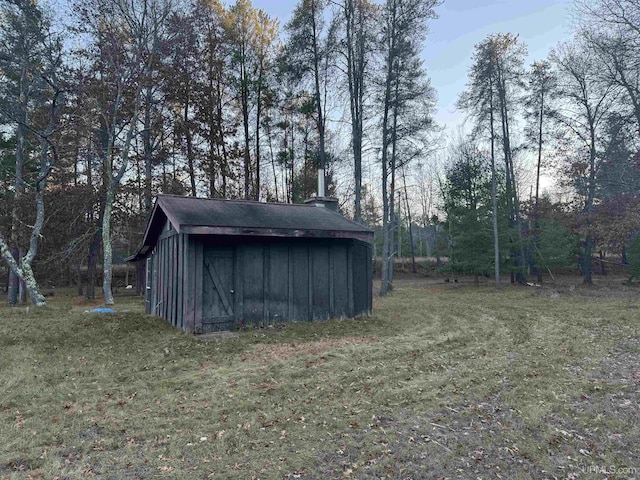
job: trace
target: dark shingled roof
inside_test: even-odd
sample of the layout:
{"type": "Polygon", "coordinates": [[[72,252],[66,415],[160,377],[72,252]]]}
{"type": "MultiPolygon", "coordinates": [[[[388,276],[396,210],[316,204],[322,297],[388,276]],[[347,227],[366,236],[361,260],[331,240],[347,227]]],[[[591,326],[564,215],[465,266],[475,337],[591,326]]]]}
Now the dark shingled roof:
{"type": "Polygon", "coordinates": [[[358,224],[329,209],[306,204],[304,205],[272,203],[265,203],[252,201],[222,200],[164,195],[159,195],[157,202],[160,207],[171,220],[179,232],[181,226],[235,227],[337,231],[370,232],[368,228],[358,224]]]}
{"type": "Polygon", "coordinates": [[[351,238],[369,242],[373,241],[373,231],[344,217],[328,208],[310,204],[292,204],[266,203],[254,201],[210,199],[159,194],[147,225],[142,247],[130,260],[143,258],[155,244],[167,218],[178,233],[202,235],[268,236],[287,237],[334,238],[351,238]]]}

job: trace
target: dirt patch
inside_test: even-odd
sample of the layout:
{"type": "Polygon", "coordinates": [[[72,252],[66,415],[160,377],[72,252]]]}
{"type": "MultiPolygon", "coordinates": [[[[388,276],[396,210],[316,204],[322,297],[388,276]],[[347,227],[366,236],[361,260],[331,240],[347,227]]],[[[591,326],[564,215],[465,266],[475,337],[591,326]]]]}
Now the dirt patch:
{"type": "Polygon", "coordinates": [[[240,358],[244,361],[260,361],[262,362],[287,360],[295,357],[306,356],[319,356],[329,350],[350,345],[358,345],[374,343],[378,341],[378,336],[371,336],[369,337],[350,337],[326,339],[317,342],[305,343],[269,344],[261,344],[254,346],[252,350],[240,358]]]}
{"type": "Polygon", "coordinates": [[[640,337],[629,337],[619,344],[613,347],[597,368],[592,371],[589,376],[592,393],[583,396],[573,403],[577,412],[584,412],[595,417],[608,417],[624,422],[619,431],[615,431],[605,438],[598,434],[599,443],[594,440],[594,445],[605,443],[600,449],[605,448],[626,451],[636,464],[640,464],[640,337]]]}
{"type": "Polygon", "coordinates": [[[611,350],[603,360],[599,369],[596,369],[592,375],[592,378],[612,382],[617,382],[627,386],[631,390],[640,390],[640,337],[629,337],[620,344],[611,349],[611,350]]]}
{"type": "Polygon", "coordinates": [[[78,433],[78,439],[82,441],[92,441],[97,439],[101,437],[102,433],[101,429],[94,425],[85,429],[78,433]]]}
{"type": "Polygon", "coordinates": [[[207,341],[218,341],[223,340],[229,338],[235,338],[239,337],[239,332],[221,331],[218,332],[211,332],[203,334],[198,335],[197,338],[198,340],[207,341]]]}
{"type": "Polygon", "coordinates": [[[399,478],[406,479],[431,478],[445,479],[454,478],[519,478],[543,476],[546,472],[532,461],[519,443],[515,433],[525,429],[518,412],[501,404],[499,397],[495,396],[483,402],[451,407],[426,415],[407,412],[397,417],[376,417],[372,423],[359,432],[345,433],[334,450],[319,453],[323,477],[334,478],[353,475],[357,478],[399,478]]]}
{"type": "Polygon", "coordinates": [[[396,478],[409,479],[428,478],[446,479],[461,478],[547,478],[551,479],[630,478],[627,473],[635,474],[640,461],[640,337],[632,336],[613,347],[597,368],[588,372],[580,368],[580,375],[588,375],[592,392],[570,400],[568,408],[545,415],[540,422],[528,419],[528,414],[506,404],[499,392],[475,402],[445,406],[434,412],[424,413],[406,410],[396,417],[374,417],[371,423],[339,434],[334,448],[318,452],[321,475],[327,478],[396,478]]]}
{"type": "Polygon", "coordinates": [[[344,432],[339,436],[332,449],[319,452],[319,467],[323,478],[394,478],[411,479],[496,478],[500,479],[537,478],[559,479],[608,478],[630,478],[623,476],[592,476],[596,468],[610,468],[613,463],[602,454],[607,451],[618,452],[619,463],[615,463],[618,469],[637,465],[640,439],[635,426],[631,426],[629,431],[609,433],[604,437],[598,427],[586,428],[565,415],[555,414],[544,419],[547,427],[543,429],[529,425],[523,412],[505,405],[498,394],[479,402],[445,407],[437,412],[424,415],[408,412],[396,417],[379,417],[360,431],[344,432]]]}

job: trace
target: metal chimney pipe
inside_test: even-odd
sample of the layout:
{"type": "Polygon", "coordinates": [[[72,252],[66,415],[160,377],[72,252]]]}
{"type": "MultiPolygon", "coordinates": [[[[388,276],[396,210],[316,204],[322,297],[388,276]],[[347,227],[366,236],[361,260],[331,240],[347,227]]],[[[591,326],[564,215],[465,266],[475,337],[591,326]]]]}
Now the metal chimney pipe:
{"type": "Polygon", "coordinates": [[[317,196],[320,197],[325,197],[325,172],[324,168],[319,168],[318,171],[318,191],[317,196]]]}

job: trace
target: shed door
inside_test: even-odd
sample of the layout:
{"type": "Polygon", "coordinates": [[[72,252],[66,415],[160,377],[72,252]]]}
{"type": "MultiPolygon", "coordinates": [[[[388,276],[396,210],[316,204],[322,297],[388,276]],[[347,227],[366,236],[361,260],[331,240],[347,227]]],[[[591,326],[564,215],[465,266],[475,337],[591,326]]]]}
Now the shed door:
{"type": "Polygon", "coordinates": [[[202,325],[203,331],[231,330],[234,326],[234,255],[232,249],[214,248],[205,248],[204,250],[202,310],[202,325]]]}

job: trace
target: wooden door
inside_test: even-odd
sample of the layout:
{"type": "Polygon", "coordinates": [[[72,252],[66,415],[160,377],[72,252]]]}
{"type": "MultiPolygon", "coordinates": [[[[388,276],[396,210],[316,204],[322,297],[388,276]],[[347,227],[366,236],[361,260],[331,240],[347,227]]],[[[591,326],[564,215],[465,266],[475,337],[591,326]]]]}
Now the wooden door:
{"type": "Polygon", "coordinates": [[[203,291],[202,298],[202,326],[203,332],[210,331],[232,330],[235,326],[234,311],[234,254],[233,249],[215,248],[205,248],[203,254],[203,276],[202,287],[203,291]]]}

